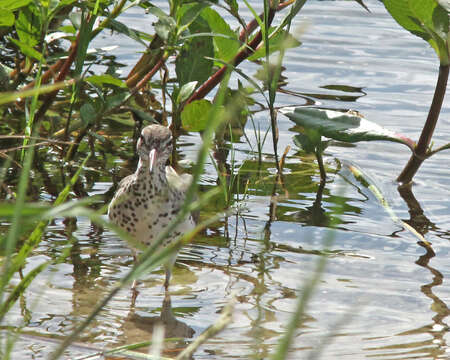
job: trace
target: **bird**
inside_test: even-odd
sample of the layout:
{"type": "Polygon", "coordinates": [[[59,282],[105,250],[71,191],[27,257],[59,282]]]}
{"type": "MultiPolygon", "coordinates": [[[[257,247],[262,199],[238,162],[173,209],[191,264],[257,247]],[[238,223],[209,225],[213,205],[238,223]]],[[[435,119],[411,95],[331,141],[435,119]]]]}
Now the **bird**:
{"type": "MultiPolygon", "coordinates": [[[[138,164],[135,172],[121,181],[108,207],[108,216],[110,221],[128,233],[135,243],[129,243],[136,263],[138,250],[134,245],[140,244],[140,247],[151,246],[159,235],[178,214],[184,203],[187,190],[192,181],[192,176],[188,174],[179,174],[170,166],[166,166],[173,149],[172,133],[168,127],[156,123],[143,128],[136,145],[136,152],[139,158],[138,164]]],[[[160,248],[165,248],[195,227],[194,217],[190,214],[181,221],[162,243],[160,248]]],[[[178,254],[175,253],[164,265],[165,271],[164,289],[168,290],[172,269],[178,254]]],[[[136,282],[133,282],[132,290],[136,291],[136,282]]]]}

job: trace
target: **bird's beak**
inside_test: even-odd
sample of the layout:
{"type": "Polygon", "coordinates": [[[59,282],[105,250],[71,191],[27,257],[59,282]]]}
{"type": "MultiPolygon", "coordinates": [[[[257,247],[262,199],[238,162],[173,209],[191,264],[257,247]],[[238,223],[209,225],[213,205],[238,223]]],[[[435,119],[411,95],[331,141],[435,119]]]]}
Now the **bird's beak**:
{"type": "Polygon", "coordinates": [[[156,160],[157,156],[156,149],[152,149],[149,154],[149,171],[151,174],[154,167],[156,160]]]}

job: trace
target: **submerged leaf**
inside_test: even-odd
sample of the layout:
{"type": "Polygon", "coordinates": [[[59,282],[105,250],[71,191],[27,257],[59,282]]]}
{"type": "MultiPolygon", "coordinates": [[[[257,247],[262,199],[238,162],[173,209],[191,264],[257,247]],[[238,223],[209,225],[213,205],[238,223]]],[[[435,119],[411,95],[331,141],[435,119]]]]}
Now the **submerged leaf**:
{"type": "Polygon", "coordinates": [[[398,134],[364,118],[356,112],[343,112],[325,109],[302,107],[296,108],[286,108],[279,111],[285,115],[292,121],[306,129],[314,129],[323,136],[340,141],[351,142],[382,140],[396,142],[404,144],[411,148],[414,148],[414,142],[410,139],[398,134]]]}

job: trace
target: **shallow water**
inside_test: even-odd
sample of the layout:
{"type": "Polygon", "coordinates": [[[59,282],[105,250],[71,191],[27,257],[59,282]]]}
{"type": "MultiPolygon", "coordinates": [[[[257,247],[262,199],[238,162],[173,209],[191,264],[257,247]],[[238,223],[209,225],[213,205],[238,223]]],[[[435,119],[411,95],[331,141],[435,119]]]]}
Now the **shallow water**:
{"type": "MultiPolygon", "coordinates": [[[[360,167],[382,191],[398,217],[409,222],[409,207],[397,191],[394,180],[409,157],[409,150],[399,145],[379,142],[359,144],[355,147],[332,146],[325,151],[330,177],[324,189],[319,188],[319,172],[312,159],[299,155],[292,141],[292,123],[281,115],[279,152],[291,146],[285,169],[285,189],[272,196],[274,178],[271,141],[266,141],[261,174],[256,172],[257,160],[245,141],[235,144],[237,165],[242,165],[241,177],[251,177],[250,187],[237,215],[222,218],[180,252],[170,287],[172,318],[164,302],[164,272],[160,270],[143,278],[135,308],[131,307],[130,290],[122,289],[67,354],[67,359],[91,352],[87,347],[112,347],[151,339],[152,325],[164,314],[167,336],[183,338],[169,345],[165,355],[173,356],[172,348],[181,348],[218,318],[218,314],[234,293],[238,298],[232,325],[195,352],[194,359],[266,358],[274,348],[289,321],[296,302],[296,292],[312,277],[319,257],[327,251],[327,267],[308,307],[304,325],[298,329],[291,351],[291,359],[306,358],[321,348],[323,359],[358,359],[367,357],[389,359],[436,359],[449,357],[447,316],[450,296],[448,258],[449,246],[450,152],[443,152],[427,161],[416,177],[413,192],[424,215],[413,217],[411,223],[422,228],[435,253],[419,244],[417,237],[393,220],[374,195],[350,174],[348,164],[360,167]],[[333,240],[329,249],[324,241],[333,240]],[[329,228],[337,221],[336,230],[329,228]]],[[[301,30],[302,47],[287,52],[284,64],[288,83],[284,88],[294,93],[277,95],[277,105],[300,105],[310,102],[327,107],[354,109],[383,126],[416,138],[426,115],[436,82],[438,62],[432,50],[421,40],[403,30],[389,17],[380,2],[365,1],[373,13],[368,13],[352,1],[312,1],[307,3],[296,20],[294,28],[301,30]]],[[[133,259],[126,245],[111,232],[99,230],[82,217],[75,222],[59,220],[52,223],[46,237],[28,263],[29,269],[50,258],[55,258],[73,241],[73,248],[67,262],[50,267],[34,281],[22,300],[10,313],[7,322],[13,330],[27,320],[17,343],[16,358],[42,358],[91,311],[95,304],[130,268],[133,259]]],[[[110,162],[86,170],[87,195],[105,194],[112,185],[111,172],[119,178],[124,175],[116,168],[125,164],[123,159],[111,158],[110,162]]],[[[446,101],[434,139],[436,147],[450,138],[449,105],[446,101]]],[[[116,41],[120,47],[114,51],[118,61],[130,65],[136,62],[140,47],[116,41]]],[[[180,151],[187,159],[195,159],[197,135],[182,136],[180,151]]],[[[215,186],[215,169],[209,163],[201,183],[203,190],[215,186]]],[[[123,21],[148,27],[149,22],[137,11],[131,11],[123,21]]],[[[268,125],[268,113],[259,111],[254,117],[264,130],[268,125]]],[[[244,63],[246,71],[253,75],[258,66],[244,63]]],[[[255,144],[252,126],[247,123],[248,137],[255,144]]],[[[111,40],[103,37],[100,45],[109,45],[111,40]]],[[[52,194],[42,193],[39,198],[48,200],[52,194]]]]}

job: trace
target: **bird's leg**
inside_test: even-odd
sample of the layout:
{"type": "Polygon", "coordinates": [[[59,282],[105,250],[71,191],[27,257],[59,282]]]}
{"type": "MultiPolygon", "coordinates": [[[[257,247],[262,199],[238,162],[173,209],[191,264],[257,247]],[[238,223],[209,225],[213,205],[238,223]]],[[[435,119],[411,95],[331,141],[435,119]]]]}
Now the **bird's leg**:
{"type": "MultiPolygon", "coordinates": [[[[134,307],[136,299],[139,293],[139,292],[137,289],[137,285],[138,281],[135,279],[134,279],[131,286],[131,294],[132,292],[131,300],[132,304],[130,304],[134,307]]],[[[133,249],[132,251],[134,263],[136,264],[137,262],[137,254],[135,250],[133,249]]]]}
{"type": "Polygon", "coordinates": [[[171,270],[169,266],[165,266],[165,278],[164,287],[166,293],[168,290],[171,274],[171,270]]]}

